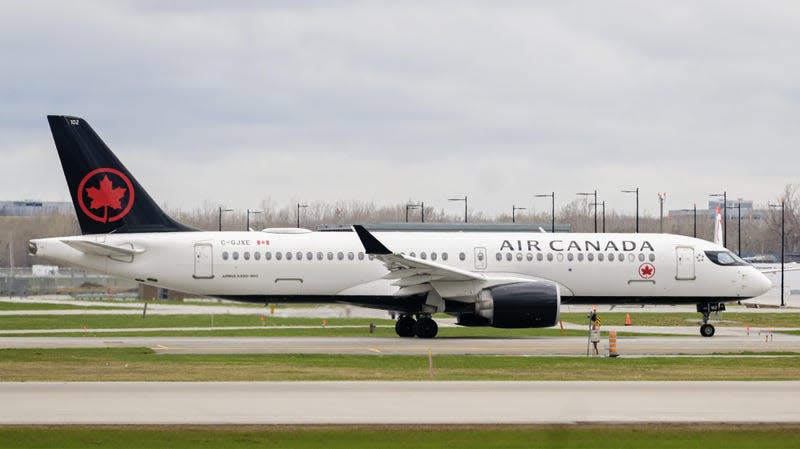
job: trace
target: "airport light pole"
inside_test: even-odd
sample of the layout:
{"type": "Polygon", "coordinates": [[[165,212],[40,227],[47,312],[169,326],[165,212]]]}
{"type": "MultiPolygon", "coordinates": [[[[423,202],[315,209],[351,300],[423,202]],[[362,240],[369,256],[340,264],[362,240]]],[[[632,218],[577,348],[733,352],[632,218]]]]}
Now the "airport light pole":
{"type": "MultiPolygon", "coordinates": [[[[605,210],[606,200],[599,202],[599,206],[600,204],[602,208],[602,232],[605,233],[606,231],[606,215],[605,210]]],[[[592,205],[597,206],[597,203],[592,205]]]]}
{"type": "Polygon", "coordinates": [[[594,231],[596,234],[598,229],[597,212],[597,190],[592,191],[594,192],[580,192],[576,193],[576,195],[583,196],[593,196],[594,202],[593,200],[594,210],[594,231]]]}
{"type": "Polygon", "coordinates": [[[296,225],[297,228],[300,228],[300,209],[302,208],[306,208],[309,206],[306,204],[302,204],[298,202],[297,205],[296,225]]]}
{"type": "Polygon", "coordinates": [[[231,212],[234,210],[232,209],[222,209],[224,208],[220,206],[219,209],[218,228],[219,231],[222,231],[222,216],[224,212],[231,212]]]}
{"type": "Polygon", "coordinates": [[[447,200],[452,201],[463,201],[464,203],[464,223],[468,223],[468,199],[466,195],[462,198],[450,198],[447,200]]]}
{"type": "Polygon", "coordinates": [[[262,212],[260,211],[247,209],[246,230],[247,231],[251,230],[250,229],[250,215],[261,214],[262,212]]]}
{"type": "Polygon", "coordinates": [[[723,233],[722,242],[724,247],[727,247],[727,211],[728,207],[727,198],[727,190],[722,193],[715,194],[711,194],[708,196],[715,197],[723,197],[723,208],[724,212],[723,219],[723,233]]]}
{"type": "Polygon", "coordinates": [[[780,204],[769,204],[769,208],[780,208],[781,212],[781,307],[785,307],[784,294],[784,276],[785,242],[785,199],[781,198],[780,204]]]}
{"type": "Polygon", "coordinates": [[[538,194],[533,196],[536,197],[550,197],[551,199],[551,233],[554,233],[555,229],[555,205],[554,192],[549,193],[551,194],[538,194]]]}
{"type": "Polygon", "coordinates": [[[741,258],[741,199],[736,203],[738,213],[737,218],[738,223],[737,224],[737,255],[741,258]]]}
{"type": "Polygon", "coordinates": [[[636,205],[635,212],[635,232],[639,234],[639,189],[637,186],[635,189],[629,190],[622,190],[623,193],[634,193],[635,195],[635,201],[636,205]]]}
{"type": "Polygon", "coordinates": [[[658,196],[660,208],[660,220],[659,233],[663,233],[663,207],[666,196],[666,193],[658,193],[658,196]]]}
{"type": "Polygon", "coordinates": [[[419,203],[421,204],[407,204],[406,207],[406,222],[409,222],[409,210],[412,209],[421,209],[421,222],[424,222],[424,202],[419,203]]]}
{"type": "Polygon", "coordinates": [[[512,205],[512,223],[515,223],[515,215],[516,211],[521,210],[525,210],[528,208],[524,207],[517,207],[514,205],[512,205]]]}

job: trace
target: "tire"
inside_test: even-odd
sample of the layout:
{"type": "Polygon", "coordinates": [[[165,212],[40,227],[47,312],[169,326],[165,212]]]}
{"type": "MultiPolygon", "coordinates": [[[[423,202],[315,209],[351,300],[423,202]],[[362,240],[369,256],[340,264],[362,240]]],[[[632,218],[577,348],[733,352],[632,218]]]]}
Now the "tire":
{"type": "Polygon", "coordinates": [[[401,316],[397,321],[395,326],[395,330],[398,336],[403,337],[414,337],[417,322],[413,318],[409,316],[401,316]]]}
{"type": "Polygon", "coordinates": [[[709,324],[703,324],[700,328],[700,332],[703,337],[712,337],[715,333],[715,328],[713,325],[709,324]]]}
{"type": "Polygon", "coordinates": [[[420,338],[434,338],[438,333],[438,325],[433,319],[429,318],[420,318],[417,322],[415,330],[415,334],[420,338]]]}

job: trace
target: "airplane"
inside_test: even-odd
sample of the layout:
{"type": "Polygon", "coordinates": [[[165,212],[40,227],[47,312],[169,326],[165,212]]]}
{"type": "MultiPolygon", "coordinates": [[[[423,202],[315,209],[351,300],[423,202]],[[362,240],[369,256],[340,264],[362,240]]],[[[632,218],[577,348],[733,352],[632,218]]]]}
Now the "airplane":
{"type": "Polygon", "coordinates": [[[256,303],[344,303],[396,312],[395,331],[401,337],[435,338],[439,328],[432,315],[441,312],[455,316],[459,325],[530,329],[557,325],[562,304],[696,304],[703,322],[699,332],[706,337],[714,336],[714,326],[708,322],[710,313],[725,310],[725,303],[755,297],[769,290],[772,283],[756,269],[725,248],[703,240],[672,234],[469,232],[371,232],[368,226],[354,225],[351,232],[317,232],[296,228],[271,228],[260,231],[200,231],[173,220],[156,203],[84,119],[70,116],[47,116],[83,235],[30,240],[29,254],[148,285],[225,299],[256,303]]]}

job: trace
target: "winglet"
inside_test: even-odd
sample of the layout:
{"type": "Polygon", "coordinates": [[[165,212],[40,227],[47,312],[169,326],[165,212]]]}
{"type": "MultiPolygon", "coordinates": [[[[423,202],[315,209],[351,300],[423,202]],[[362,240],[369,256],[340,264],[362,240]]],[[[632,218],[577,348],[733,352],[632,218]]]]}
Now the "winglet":
{"type": "Polygon", "coordinates": [[[355,231],[360,239],[362,244],[364,247],[367,254],[381,255],[392,254],[392,252],[388,249],[368,231],[361,225],[352,225],[355,231]]]}

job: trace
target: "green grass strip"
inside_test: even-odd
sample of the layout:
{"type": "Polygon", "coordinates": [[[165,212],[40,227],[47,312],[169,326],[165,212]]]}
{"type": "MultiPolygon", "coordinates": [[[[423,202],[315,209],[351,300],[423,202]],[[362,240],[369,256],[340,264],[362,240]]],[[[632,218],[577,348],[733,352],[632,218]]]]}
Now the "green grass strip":
{"type": "MultiPolygon", "coordinates": [[[[430,380],[427,354],[411,355],[239,354],[205,355],[156,354],[148,348],[111,348],[103,349],[0,349],[0,381],[283,381],[348,380],[430,380]]],[[[542,356],[535,357],[438,355],[433,353],[433,380],[608,380],[629,381],[652,380],[800,380],[800,354],[784,354],[767,356],[683,357],[601,358],[542,356]]]]}
{"type": "Polygon", "coordinates": [[[750,425],[712,424],[700,425],[627,424],[619,425],[427,426],[61,426],[0,426],[0,448],[28,449],[57,447],[65,449],[95,447],[118,449],[150,448],[189,449],[222,448],[234,449],[255,447],[276,449],[311,448],[365,448],[374,449],[445,448],[450,447],[462,449],[483,448],[561,448],[565,449],[644,448],[664,449],[675,448],[748,448],[771,449],[800,447],[800,425],[750,425]]]}

